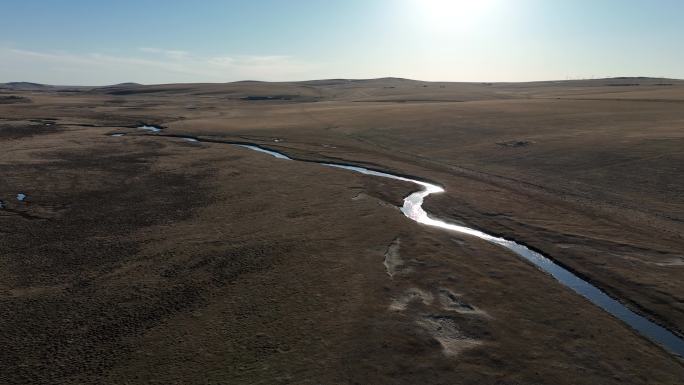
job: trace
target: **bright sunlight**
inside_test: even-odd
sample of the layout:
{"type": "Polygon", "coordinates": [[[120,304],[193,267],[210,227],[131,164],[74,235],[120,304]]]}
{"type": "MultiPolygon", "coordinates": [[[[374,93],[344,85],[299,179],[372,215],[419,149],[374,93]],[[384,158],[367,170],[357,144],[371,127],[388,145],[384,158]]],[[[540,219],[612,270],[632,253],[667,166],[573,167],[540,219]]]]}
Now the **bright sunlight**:
{"type": "Polygon", "coordinates": [[[414,15],[420,18],[425,27],[432,29],[447,30],[469,28],[484,21],[488,13],[498,5],[499,0],[409,0],[414,15]]]}

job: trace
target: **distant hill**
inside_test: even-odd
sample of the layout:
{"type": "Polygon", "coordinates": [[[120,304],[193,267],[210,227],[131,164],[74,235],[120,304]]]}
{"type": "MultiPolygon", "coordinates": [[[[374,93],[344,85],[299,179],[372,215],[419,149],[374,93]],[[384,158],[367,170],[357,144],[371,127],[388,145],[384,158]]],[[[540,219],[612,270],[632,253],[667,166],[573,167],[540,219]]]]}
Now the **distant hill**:
{"type": "MultiPolygon", "coordinates": [[[[54,92],[100,92],[113,95],[123,95],[153,93],[175,93],[194,92],[198,94],[207,94],[223,93],[234,98],[263,99],[278,99],[284,95],[297,95],[302,98],[323,96],[318,92],[312,92],[312,88],[336,89],[341,92],[348,89],[372,89],[385,90],[380,93],[398,93],[418,87],[429,89],[436,88],[447,89],[453,87],[469,88],[496,87],[508,87],[512,89],[523,89],[534,87],[630,87],[676,86],[684,85],[684,80],[652,77],[614,77],[608,78],[518,82],[447,82],[425,81],[393,77],[371,79],[325,79],[285,82],[269,82],[250,80],[222,83],[178,83],[146,85],[134,82],[127,82],[103,86],[77,86],[49,85],[31,82],[16,82],[0,83],[0,89],[13,91],[54,92]]],[[[375,90],[371,94],[378,94],[375,90]]]]}
{"type": "Polygon", "coordinates": [[[31,82],[9,82],[5,83],[0,83],[0,89],[16,91],[53,91],[62,92],[75,91],[73,92],[83,91],[100,88],[105,89],[116,88],[139,87],[143,85],[141,84],[133,82],[128,82],[112,85],[102,87],[84,86],[74,86],[54,85],[50,85],[31,82]]]}
{"type": "Polygon", "coordinates": [[[143,84],[132,82],[123,82],[125,83],[114,84],[116,85],[106,86],[109,87],[117,87],[134,86],[140,86],[143,84]]]}
{"type": "Polygon", "coordinates": [[[15,90],[43,90],[48,89],[53,87],[48,85],[43,84],[28,82],[9,82],[7,83],[0,83],[0,88],[15,90]]]}

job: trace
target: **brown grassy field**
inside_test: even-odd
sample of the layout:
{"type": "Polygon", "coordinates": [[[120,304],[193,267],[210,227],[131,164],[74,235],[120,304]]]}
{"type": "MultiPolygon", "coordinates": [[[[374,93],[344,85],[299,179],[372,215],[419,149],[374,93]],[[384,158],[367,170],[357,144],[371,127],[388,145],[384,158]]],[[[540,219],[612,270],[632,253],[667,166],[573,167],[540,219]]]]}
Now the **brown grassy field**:
{"type": "Polygon", "coordinates": [[[435,216],[515,239],[543,252],[635,310],[682,336],[684,327],[684,80],[634,78],[582,81],[523,83],[434,83],[394,79],[261,83],[137,85],[71,88],[0,85],[0,287],[0,383],[67,384],[417,384],[682,384],[684,363],[512,253],[474,238],[423,227],[403,217],[397,207],[416,186],[306,163],[281,160],[219,141],[252,142],[302,159],[351,163],[423,178],[443,185],[448,192],[429,198],[425,207],[435,216]],[[134,128],[142,122],[166,127],[157,135],[134,128]],[[215,142],[192,143],[166,135],[190,135],[215,142]]]}

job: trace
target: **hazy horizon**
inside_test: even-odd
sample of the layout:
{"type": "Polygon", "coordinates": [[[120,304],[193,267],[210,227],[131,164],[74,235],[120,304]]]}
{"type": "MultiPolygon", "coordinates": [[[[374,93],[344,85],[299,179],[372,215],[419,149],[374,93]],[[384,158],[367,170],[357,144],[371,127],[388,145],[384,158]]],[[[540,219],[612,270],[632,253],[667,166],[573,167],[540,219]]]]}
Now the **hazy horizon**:
{"type": "Polygon", "coordinates": [[[421,82],[434,83],[469,83],[476,84],[480,83],[503,84],[554,82],[589,81],[629,79],[657,79],[679,81],[684,81],[684,79],[655,77],[649,76],[612,76],[614,77],[598,78],[556,79],[549,79],[518,81],[498,81],[494,82],[484,81],[451,81],[429,80],[391,77],[369,78],[338,78],[304,79],[273,81],[266,81],[254,79],[247,79],[223,82],[191,82],[159,83],[125,82],[106,84],[62,84],[40,83],[29,80],[15,80],[0,82],[0,84],[25,83],[30,83],[45,86],[68,87],[101,87],[123,85],[128,84],[145,86],[179,84],[225,84],[247,82],[272,83],[292,83],[341,80],[356,81],[366,81],[392,79],[421,82]]]}
{"type": "Polygon", "coordinates": [[[0,5],[0,12],[8,16],[0,26],[0,82],[25,81],[45,84],[94,86],[133,82],[144,84],[257,81],[299,81],[330,78],[363,79],[394,77],[432,81],[473,82],[520,82],[622,77],[684,78],[684,43],[677,36],[684,36],[684,25],[677,20],[684,12],[684,2],[665,0],[656,2],[641,0],[586,0],[549,2],[541,0],[379,0],[368,2],[359,0],[320,2],[302,0],[288,1],[266,0],[256,3],[212,0],[197,4],[187,1],[126,0],[114,3],[95,3],[82,0],[55,2],[28,0],[0,5]]]}

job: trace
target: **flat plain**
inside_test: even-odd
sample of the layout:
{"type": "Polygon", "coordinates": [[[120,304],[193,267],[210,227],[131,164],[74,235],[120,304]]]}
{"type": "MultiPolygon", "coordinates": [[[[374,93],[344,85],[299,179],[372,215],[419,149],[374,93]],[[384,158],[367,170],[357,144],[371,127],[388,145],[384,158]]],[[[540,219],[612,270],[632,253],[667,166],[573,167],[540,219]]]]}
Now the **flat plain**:
{"type": "Polygon", "coordinates": [[[0,346],[0,382],[11,384],[143,384],[682,384],[684,362],[507,250],[469,236],[422,226],[405,218],[398,209],[416,185],[325,167],[314,162],[340,162],[411,176],[444,186],[446,193],[428,197],[424,208],[433,216],[515,240],[540,251],[629,307],[682,337],[684,327],[684,81],[644,78],[524,83],[439,83],[390,78],[370,80],[332,80],[286,83],[243,82],[223,84],[120,85],[107,87],[52,87],[23,83],[0,84],[0,346]],[[311,162],[286,161],[232,144],[251,143],[311,162]],[[161,127],[157,133],[140,129],[141,124],[161,127]]]}

